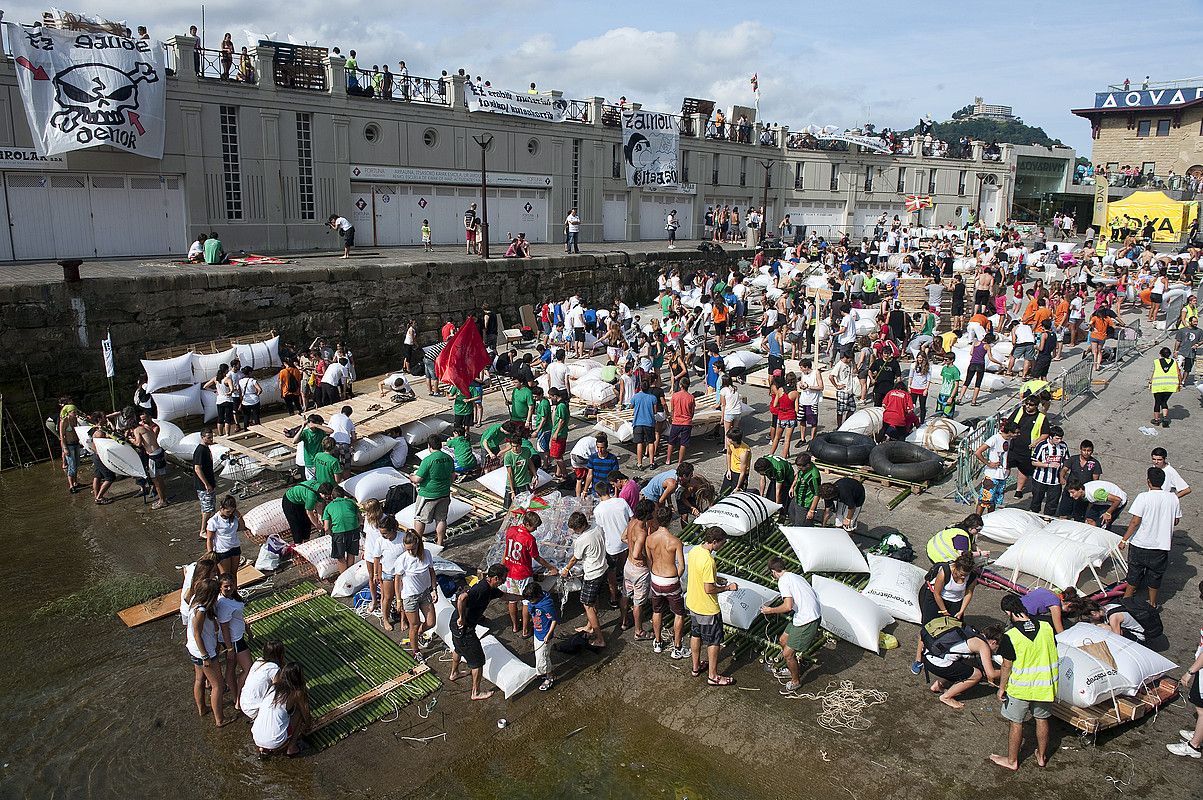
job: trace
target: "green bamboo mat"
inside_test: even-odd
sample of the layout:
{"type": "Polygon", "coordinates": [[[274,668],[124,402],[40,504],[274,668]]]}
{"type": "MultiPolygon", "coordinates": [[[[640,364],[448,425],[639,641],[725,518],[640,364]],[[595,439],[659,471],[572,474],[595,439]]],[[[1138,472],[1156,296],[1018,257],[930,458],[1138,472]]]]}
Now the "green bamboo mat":
{"type": "MultiPolygon", "coordinates": [[[[417,661],[383,632],[331,597],[323,594],[276,612],[251,624],[253,632],[252,650],[257,656],[264,641],[276,638],[285,644],[287,660],[300,662],[304,667],[313,719],[415,667],[417,661]]],[[[430,670],[307,736],[307,740],[314,748],[325,748],[371,723],[396,712],[403,706],[440,689],[440,680],[430,670]]],[[[309,581],[272,593],[248,603],[247,615],[273,607],[291,599],[310,593],[317,587],[309,581]]]]}

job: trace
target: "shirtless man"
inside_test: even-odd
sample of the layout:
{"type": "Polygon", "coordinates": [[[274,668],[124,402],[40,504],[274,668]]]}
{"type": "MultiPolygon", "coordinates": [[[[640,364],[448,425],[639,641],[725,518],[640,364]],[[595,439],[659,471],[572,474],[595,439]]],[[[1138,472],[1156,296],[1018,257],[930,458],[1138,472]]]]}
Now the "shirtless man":
{"type": "Polygon", "coordinates": [[[165,483],[167,468],[166,454],[157,439],[159,431],[148,413],[144,412],[139,416],[139,424],[128,432],[127,437],[132,445],[147,455],[146,475],[159,497],[152,506],[152,509],[160,509],[168,506],[165,483]]]}
{"type": "MultiPolygon", "coordinates": [[[[620,538],[628,547],[627,557],[623,570],[624,593],[630,600],[633,616],[634,636],[636,640],[646,640],[650,636],[643,628],[643,611],[649,597],[650,578],[651,572],[647,563],[646,542],[655,509],[655,502],[642,497],[634,506],[633,515],[620,538]]],[[[620,621],[620,625],[626,622],[625,617],[620,621]]]]}
{"type": "Polygon", "coordinates": [[[656,529],[647,537],[646,547],[651,566],[651,585],[653,644],[654,652],[659,653],[663,651],[661,636],[663,612],[668,609],[674,615],[673,630],[673,648],[670,652],[671,658],[679,660],[689,657],[690,651],[682,647],[682,643],[685,609],[681,577],[686,567],[682,541],[667,529],[673,515],[671,509],[665,506],[658,506],[655,512],[656,529]]]}

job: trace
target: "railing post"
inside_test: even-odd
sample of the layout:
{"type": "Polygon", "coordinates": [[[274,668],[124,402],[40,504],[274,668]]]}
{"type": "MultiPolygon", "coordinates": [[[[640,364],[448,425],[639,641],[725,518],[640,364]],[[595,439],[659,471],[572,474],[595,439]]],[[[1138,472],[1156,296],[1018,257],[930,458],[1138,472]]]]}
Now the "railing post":
{"type": "Polygon", "coordinates": [[[345,67],[345,58],[339,55],[328,54],[326,60],[326,68],[328,85],[327,92],[332,95],[337,93],[345,95],[347,85],[345,67]]]}
{"type": "Polygon", "coordinates": [[[788,134],[788,126],[782,125],[777,128],[779,139],[777,144],[784,157],[788,152],[788,149],[786,145],[788,134]]]}
{"type": "MultiPolygon", "coordinates": [[[[276,49],[270,46],[258,46],[247,50],[251,55],[256,75],[256,83],[261,90],[276,91],[277,87],[275,77],[274,61],[276,49]]],[[[236,52],[234,56],[234,67],[231,71],[232,76],[238,73],[240,53],[236,52]]]]}
{"type": "Polygon", "coordinates": [[[449,75],[450,83],[450,101],[452,110],[458,113],[467,114],[465,86],[466,76],[458,74],[449,75]]]}
{"type": "Polygon", "coordinates": [[[197,64],[197,47],[200,41],[195,37],[184,35],[177,35],[170,38],[167,43],[169,49],[173,50],[176,72],[176,79],[180,81],[194,84],[198,82],[198,73],[203,64],[197,64]]]}
{"type": "Polygon", "coordinates": [[[602,118],[604,111],[605,100],[602,97],[594,96],[589,98],[585,101],[588,105],[589,120],[589,124],[595,127],[602,127],[602,118]]]}
{"type": "Polygon", "coordinates": [[[975,141],[971,143],[971,156],[973,161],[978,162],[983,161],[985,144],[983,142],[975,141]]]}

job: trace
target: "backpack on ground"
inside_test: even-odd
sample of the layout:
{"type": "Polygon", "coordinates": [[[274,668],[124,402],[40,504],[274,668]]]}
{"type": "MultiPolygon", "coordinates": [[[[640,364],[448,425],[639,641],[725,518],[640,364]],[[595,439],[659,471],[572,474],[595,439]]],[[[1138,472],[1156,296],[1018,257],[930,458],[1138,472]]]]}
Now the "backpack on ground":
{"type": "Polygon", "coordinates": [[[954,617],[940,616],[923,626],[921,634],[926,652],[934,657],[944,657],[950,654],[953,648],[962,644],[979,635],[977,630],[971,626],[962,623],[954,617]]]}
{"type": "Polygon", "coordinates": [[[1145,599],[1133,596],[1118,599],[1114,602],[1134,618],[1139,625],[1143,628],[1145,641],[1148,642],[1162,635],[1164,629],[1159,609],[1150,605],[1145,599]]]}
{"type": "Polygon", "coordinates": [[[383,502],[383,512],[387,515],[393,515],[417,501],[416,489],[412,483],[407,482],[389,487],[383,502]]]}

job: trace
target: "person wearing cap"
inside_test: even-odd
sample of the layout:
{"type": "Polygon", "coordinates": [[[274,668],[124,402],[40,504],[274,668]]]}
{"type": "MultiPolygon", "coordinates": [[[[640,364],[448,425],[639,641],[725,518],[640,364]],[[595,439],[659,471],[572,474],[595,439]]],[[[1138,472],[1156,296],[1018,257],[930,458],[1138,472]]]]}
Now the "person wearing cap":
{"type": "Polygon", "coordinates": [[[1018,428],[1017,434],[1011,442],[1008,459],[1009,465],[1017,469],[1017,484],[1015,494],[1016,500],[1023,496],[1034,469],[1032,462],[1032,455],[1034,448],[1039,446],[1049,435],[1045,428],[1046,416],[1039,409],[1038,395],[1030,394],[1023,398],[1021,406],[1010,418],[1018,428]]]}

